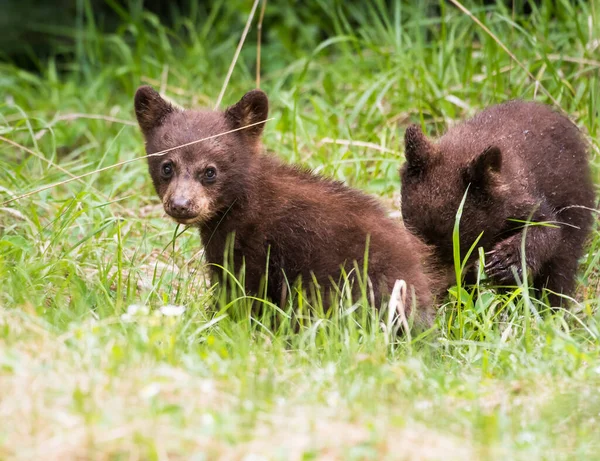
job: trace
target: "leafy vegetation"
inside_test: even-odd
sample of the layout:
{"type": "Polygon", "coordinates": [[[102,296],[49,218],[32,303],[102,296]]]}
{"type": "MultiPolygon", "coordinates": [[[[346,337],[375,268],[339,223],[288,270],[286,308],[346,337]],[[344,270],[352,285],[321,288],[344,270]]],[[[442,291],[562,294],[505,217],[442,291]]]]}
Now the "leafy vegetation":
{"type": "MultiPolygon", "coordinates": [[[[600,451],[600,316],[598,307],[599,233],[595,228],[580,270],[580,287],[571,310],[551,311],[521,288],[501,295],[483,282],[475,287],[456,285],[442,302],[435,330],[415,336],[395,337],[379,327],[379,319],[362,305],[348,305],[329,313],[318,313],[299,328],[292,326],[287,312],[255,319],[249,313],[253,300],[240,294],[213,307],[214,291],[206,279],[199,237],[165,219],[142,159],[55,186],[0,206],[0,456],[4,459],[217,459],[595,459],[600,451]]],[[[265,144],[272,153],[379,196],[397,214],[403,126],[420,121],[431,135],[487,105],[517,97],[555,103],[572,116],[590,138],[597,180],[600,86],[600,12],[595,2],[543,0],[520,5],[465,3],[474,18],[447,2],[327,2],[316,0],[290,6],[269,1],[265,10],[260,85],[270,96],[274,120],[266,126],[265,144]]],[[[136,86],[149,82],[183,107],[214,106],[250,8],[246,1],[213,1],[210,9],[193,5],[167,24],[132,1],[126,8],[110,1],[122,24],[110,33],[96,24],[90,2],[80,1],[76,27],[54,30],[64,45],[34,73],[5,62],[0,64],[0,201],[143,155],[143,144],[131,108],[136,86]]],[[[228,86],[223,105],[234,102],[255,84],[258,13],[228,86]]]]}

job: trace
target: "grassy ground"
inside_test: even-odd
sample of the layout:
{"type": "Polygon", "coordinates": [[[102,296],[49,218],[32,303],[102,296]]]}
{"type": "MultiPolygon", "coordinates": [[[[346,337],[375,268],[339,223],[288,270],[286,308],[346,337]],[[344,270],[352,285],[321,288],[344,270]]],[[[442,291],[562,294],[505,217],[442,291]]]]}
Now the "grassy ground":
{"type": "MultiPolygon", "coordinates": [[[[164,217],[142,160],[43,191],[0,207],[0,459],[600,459],[600,316],[598,307],[599,233],[595,228],[581,266],[577,301],[570,311],[550,312],[521,290],[501,296],[488,287],[454,288],[441,306],[435,331],[418,337],[389,339],[361,309],[348,308],[312,322],[292,335],[284,318],[276,328],[248,316],[248,299],[241,299],[219,310],[212,309],[197,233],[189,229],[176,237],[176,226],[164,217]],[[183,314],[167,305],[186,306],[183,314]]],[[[381,197],[393,213],[397,208],[403,127],[411,121],[422,122],[432,136],[482,107],[516,97],[556,103],[572,116],[592,140],[594,169],[597,173],[600,94],[600,8],[597,3],[541,0],[528,17],[517,7],[465,5],[500,40],[500,44],[468,15],[444,1],[426,8],[391,2],[389,10],[380,1],[347,3],[306,2],[291,9],[273,2],[266,7],[261,86],[270,95],[274,120],[267,125],[265,143],[275,156],[304,164],[381,197]]],[[[157,18],[134,8],[119,10],[124,26],[111,33],[100,34],[84,2],[80,2],[79,29],[53,32],[65,39],[61,54],[30,73],[0,62],[0,201],[143,154],[143,143],[133,117],[132,98],[137,85],[150,82],[183,106],[214,105],[250,8],[245,2],[214,2],[214,9],[179,16],[167,27],[157,18]]],[[[225,94],[224,104],[232,103],[255,84],[257,27],[252,28],[225,94]]]]}

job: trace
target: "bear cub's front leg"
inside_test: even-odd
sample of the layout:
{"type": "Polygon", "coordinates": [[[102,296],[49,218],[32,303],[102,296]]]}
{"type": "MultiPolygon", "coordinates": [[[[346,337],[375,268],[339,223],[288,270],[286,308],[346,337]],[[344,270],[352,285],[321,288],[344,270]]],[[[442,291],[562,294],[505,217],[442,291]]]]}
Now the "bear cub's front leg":
{"type": "Polygon", "coordinates": [[[527,274],[536,277],[546,262],[552,258],[560,241],[561,231],[557,221],[557,217],[547,205],[542,204],[530,219],[519,219],[523,224],[523,229],[507,238],[496,243],[492,250],[487,252],[485,269],[486,275],[496,282],[503,284],[515,284],[519,281],[523,282],[523,266],[522,261],[524,256],[527,274]],[[521,255],[524,247],[525,254],[521,255]]]}

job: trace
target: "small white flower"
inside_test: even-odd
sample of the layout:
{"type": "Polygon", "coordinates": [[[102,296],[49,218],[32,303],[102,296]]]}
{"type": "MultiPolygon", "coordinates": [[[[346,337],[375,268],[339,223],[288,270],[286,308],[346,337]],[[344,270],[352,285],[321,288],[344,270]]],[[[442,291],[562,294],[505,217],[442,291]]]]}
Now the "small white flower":
{"type": "Polygon", "coordinates": [[[122,320],[128,322],[133,321],[135,316],[139,314],[147,314],[149,310],[147,306],[136,304],[132,304],[127,307],[126,313],[122,314],[121,317],[122,320]]]}
{"type": "Polygon", "coordinates": [[[427,410],[431,408],[432,408],[433,405],[431,401],[423,400],[419,400],[421,401],[416,402],[415,407],[417,410],[427,410]]]}
{"type": "Polygon", "coordinates": [[[159,308],[160,313],[165,316],[181,316],[185,311],[185,306],[170,305],[166,305],[159,308]]]}
{"type": "Polygon", "coordinates": [[[328,406],[333,407],[334,407],[339,403],[340,399],[340,394],[336,391],[332,391],[331,393],[330,391],[326,399],[327,403],[328,406]]]}
{"type": "Polygon", "coordinates": [[[201,382],[200,386],[200,390],[204,393],[209,393],[213,392],[215,388],[214,383],[213,381],[209,380],[205,380],[201,382]]]}
{"type": "Polygon", "coordinates": [[[535,434],[531,432],[525,431],[518,435],[517,438],[518,441],[524,443],[530,443],[528,444],[535,442],[536,436],[535,438],[535,434]]]}
{"type": "Polygon", "coordinates": [[[145,399],[150,399],[154,397],[159,393],[161,389],[159,384],[157,383],[151,383],[143,388],[140,392],[140,396],[145,399]]]}
{"type": "Polygon", "coordinates": [[[202,420],[203,425],[207,426],[211,426],[214,424],[215,420],[212,414],[208,413],[204,413],[201,418],[202,420]]]}
{"type": "Polygon", "coordinates": [[[251,453],[249,453],[242,458],[242,461],[265,461],[267,458],[259,454],[251,453]]]}
{"type": "Polygon", "coordinates": [[[143,311],[145,306],[137,304],[132,304],[127,307],[127,314],[132,316],[138,314],[136,313],[141,312],[143,311]]]}

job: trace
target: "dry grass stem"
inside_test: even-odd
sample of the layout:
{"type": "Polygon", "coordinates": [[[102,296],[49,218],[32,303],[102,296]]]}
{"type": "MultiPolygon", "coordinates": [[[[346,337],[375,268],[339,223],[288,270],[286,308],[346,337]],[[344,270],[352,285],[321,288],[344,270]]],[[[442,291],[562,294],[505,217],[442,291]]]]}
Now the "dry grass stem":
{"type": "Polygon", "coordinates": [[[508,48],[495,34],[476,17],[475,17],[471,11],[464,6],[457,0],[450,0],[453,4],[466,14],[494,40],[526,73],[529,77],[554,104],[558,108],[564,112],[560,104],[519,59],[508,48]]]}
{"type": "Polygon", "coordinates": [[[323,138],[316,144],[319,146],[323,144],[333,144],[346,146],[353,147],[351,146],[364,147],[370,149],[376,150],[381,152],[393,154],[398,155],[398,152],[378,145],[374,143],[362,141],[348,140],[341,139],[323,138]]]}
{"type": "Polygon", "coordinates": [[[256,88],[260,88],[261,66],[261,55],[262,35],[262,31],[263,21],[267,3],[267,0],[263,0],[261,10],[257,27],[257,49],[256,72],[256,88]]]}
{"type": "Polygon", "coordinates": [[[255,0],[253,4],[252,8],[241,37],[232,61],[229,68],[224,82],[222,88],[215,105],[215,110],[219,107],[221,103],[229,81],[238,58],[244,43],[249,30],[257,7],[260,0],[255,0]]]}
{"type": "Polygon", "coordinates": [[[272,118],[258,122],[234,129],[177,146],[155,153],[126,160],[81,175],[75,176],[67,180],[65,180],[48,185],[10,199],[1,203],[0,206],[4,206],[10,203],[58,186],[86,177],[121,166],[147,158],[161,156],[171,151],[199,143],[205,141],[223,136],[228,134],[246,129],[253,126],[265,123],[274,119],[272,118]]]}

